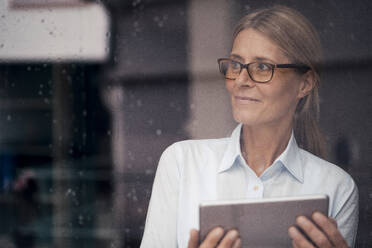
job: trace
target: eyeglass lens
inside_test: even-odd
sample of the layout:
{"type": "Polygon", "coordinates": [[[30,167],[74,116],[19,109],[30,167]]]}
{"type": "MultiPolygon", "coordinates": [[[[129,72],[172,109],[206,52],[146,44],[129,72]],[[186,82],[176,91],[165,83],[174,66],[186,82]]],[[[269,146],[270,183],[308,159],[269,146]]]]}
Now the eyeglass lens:
{"type": "MultiPolygon", "coordinates": [[[[257,82],[265,82],[269,81],[272,77],[273,70],[271,65],[266,63],[265,63],[255,62],[257,63],[252,63],[248,65],[248,73],[252,80],[256,81],[257,82]]],[[[239,75],[241,72],[243,68],[241,63],[231,60],[221,60],[220,63],[220,70],[223,75],[228,79],[236,79],[239,75]]]]}

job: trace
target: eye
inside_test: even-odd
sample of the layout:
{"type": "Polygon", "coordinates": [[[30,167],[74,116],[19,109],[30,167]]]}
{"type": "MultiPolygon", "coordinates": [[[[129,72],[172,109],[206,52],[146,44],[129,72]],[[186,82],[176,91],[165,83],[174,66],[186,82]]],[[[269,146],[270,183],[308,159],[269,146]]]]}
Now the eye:
{"type": "Polygon", "coordinates": [[[272,69],[270,65],[265,63],[257,63],[256,66],[257,71],[268,71],[272,69]]]}
{"type": "Polygon", "coordinates": [[[240,70],[240,63],[236,61],[231,60],[230,63],[230,68],[234,70],[240,70]]]}

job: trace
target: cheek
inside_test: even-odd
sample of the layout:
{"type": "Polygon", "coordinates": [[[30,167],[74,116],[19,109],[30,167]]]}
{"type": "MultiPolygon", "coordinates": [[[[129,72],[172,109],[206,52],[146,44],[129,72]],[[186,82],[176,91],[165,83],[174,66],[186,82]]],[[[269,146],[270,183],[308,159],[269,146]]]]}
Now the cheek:
{"type": "Polygon", "coordinates": [[[229,93],[230,94],[232,93],[234,85],[234,81],[232,80],[227,80],[226,78],[225,82],[225,86],[227,90],[229,93]]]}
{"type": "Polygon", "coordinates": [[[275,112],[281,113],[291,111],[296,108],[297,100],[298,102],[297,96],[298,92],[296,87],[297,85],[290,82],[284,82],[285,85],[281,85],[281,87],[275,88],[270,88],[272,89],[266,91],[265,93],[267,102],[267,107],[275,112]]]}

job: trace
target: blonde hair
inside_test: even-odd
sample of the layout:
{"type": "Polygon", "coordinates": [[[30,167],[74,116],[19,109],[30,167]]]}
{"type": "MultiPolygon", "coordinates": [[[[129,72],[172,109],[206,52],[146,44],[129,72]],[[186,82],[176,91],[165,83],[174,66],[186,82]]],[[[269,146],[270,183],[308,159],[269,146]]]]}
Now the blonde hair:
{"type": "Polygon", "coordinates": [[[320,66],[322,59],[322,50],[319,37],[316,30],[308,20],[301,14],[295,10],[284,6],[274,6],[272,7],[257,10],[247,15],[240,20],[234,30],[233,39],[243,30],[251,28],[261,33],[276,43],[278,46],[291,61],[293,63],[303,64],[309,66],[314,75],[315,85],[311,92],[300,100],[296,108],[294,119],[294,133],[299,146],[308,151],[318,156],[325,157],[325,147],[323,137],[318,126],[319,112],[319,96],[318,91],[320,83],[320,66]]]}

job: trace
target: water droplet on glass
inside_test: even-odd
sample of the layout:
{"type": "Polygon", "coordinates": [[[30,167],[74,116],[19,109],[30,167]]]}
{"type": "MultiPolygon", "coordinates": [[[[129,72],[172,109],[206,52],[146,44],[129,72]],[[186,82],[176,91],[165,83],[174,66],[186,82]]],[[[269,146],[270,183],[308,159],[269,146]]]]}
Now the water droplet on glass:
{"type": "Polygon", "coordinates": [[[78,218],[79,219],[79,223],[81,226],[84,222],[84,217],[81,215],[80,214],[78,218]]]}
{"type": "Polygon", "coordinates": [[[11,115],[8,115],[7,117],[7,121],[11,121],[12,119],[11,115]]]}
{"type": "Polygon", "coordinates": [[[162,133],[162,130],[161,129],[158,129],[157,128],[156,133],[159,137],[162,133]]]}

